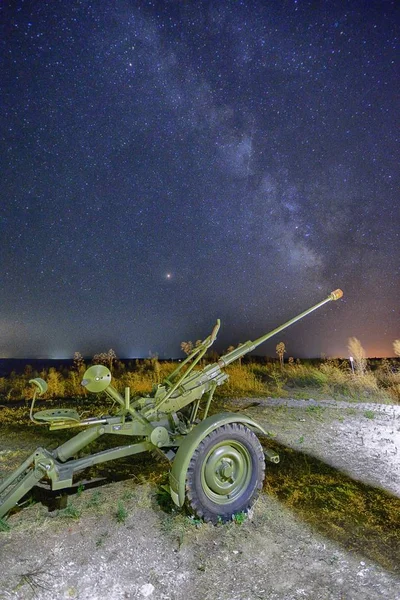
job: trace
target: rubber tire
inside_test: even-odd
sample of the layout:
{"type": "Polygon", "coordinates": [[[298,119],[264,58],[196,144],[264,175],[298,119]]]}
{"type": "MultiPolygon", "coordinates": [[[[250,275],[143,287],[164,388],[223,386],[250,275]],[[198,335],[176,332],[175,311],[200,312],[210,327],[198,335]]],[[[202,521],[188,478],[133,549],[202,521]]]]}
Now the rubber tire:
{"type": "Polygon", "coordinates": [[[265,460],[262,447],[256,435],[247,427],[238,423],[229,423],[214,430],[204,438],[194,452],[188,467],[186,482],[186,503],[191,512],[207,521],[213,523],[230,521],[236,513],[247,512],[255,501],[262,487],[265,474],[265,460]],[[210,457],[214,447],[219,445],[226,439],[228,447],[231,440],[238,449],[242,447],[248,461],[247,478],[244,488],[232,502],[224,501],[224,495],[219,496],[221,503],[213,501],[203,488],[202,479],[202,471],[206,468],[205,461],[210,457]]]}

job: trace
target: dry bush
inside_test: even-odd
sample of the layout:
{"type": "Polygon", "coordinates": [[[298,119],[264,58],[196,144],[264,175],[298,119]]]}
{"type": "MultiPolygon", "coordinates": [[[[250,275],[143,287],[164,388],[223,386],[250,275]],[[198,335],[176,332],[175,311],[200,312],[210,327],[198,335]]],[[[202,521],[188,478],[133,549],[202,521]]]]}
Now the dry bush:
{"type": "Polygon", "coordinates": [[[157,357],[154,356],[143,361],[136,361],[136,369],[121,373],[116,384],[120,392],[125,387],[131,387],[131,395],[141,395],[150,393],[153,386],[161,382],[173,372],[177,368],[179,363],[173,362],[159,362],[157,357]]]}
{"type": "Polygon", "coordinates": [[[394,403],[400,403],[400,373],[393,370],[393,366],[388,360],[384,359],[381,364],[380,368],[376,372],[376,376],[379,387],[387,393],[387,394],[394,403]]]}
{"type": "Polygon", "coordinates": [[[155,382],[154,376],[151,372],[145,373],[142,371],[131,371],[124,374],[121,379],[118,380],[118,387],[120,391],[126,387],[130,387],[131,393],[132,396],[146,394],[150,393],[151,389],[155,382]]]}
{"type": "Polygon", "coordinates": [[[105,352],[94,355],[92,361],[93,364],[101,364],[107,366],[112,373],[113,369],[114,364],[117,360],[117,356],[114,350],[109,348],[108,352],[105,352]]]}
{"type": "Polygon", "coordinates": [[[82,386],[81,382],[83,378],[82,367],[80,368],[81,372],[76,372],[75,370],[71,370],[68,372],[68,376],[65,380],[65,397],[87,396],[87,392],[86,387],[82,386]]]}
{"type": "Polygon", "coordinates": [[[80,352],[75,352],[73,357],[73,361],[74,367],[75,368],[77,372],[80,372],[83,368],[84,370],[85,364],[84,359],[80,352]]]}
{"type": "Polygon", "coordinates": [[[30,387],[28,384],[28,379],[23,375],[18,375],[14,372],[12,372],[9,377],[5,378],[3,383],[1,392],[3,399],[7,401],[11,401],[20,400],[26,397],[30,397],[33,395],[31,394],[27,396],[25,395],[26,389],[30,387]]]}
{"type": "Polygon", "coordinates": [[[331,361],[328,361],[320,365],[320,371],[326,378],[325,382],[326,390],[333,394],[337,393],[345,395],[348,393],[349,387],[351,383],[351,374],[349,371],[347,372],[341,369],[337,366],[331,361]]]}
{"type": "Polygon", "coordinates": [[[65,382],[60,373],[53,367],[49,369],[46,381],[48,385],[48,389],[46,393],[46,397],[65,397],[65,382]]]}
{"type": "Polygon", "coordinates": [[[284,360],[284,353],[286,353],[286,348],[284,342],[279,342],[276,346],[276,352],[278,356],[281,368],[283,368],[284,360]]]}
{"type": "Polygon", "coordinates": [[[367,363],[365,353],[360,341],[356,337],[352,337],[348,339],[348,349],[350,356],[352,356],[354,360],[354,365],[356,374],[363,377],[366,371],[367,363]]]}
{"type": "Polygon", "coordinates": [[[194,346],[192,341],[183,341],[180,346],[182,351],[188,356],[190,355],[193,350],[194,346]]]}
{"type": "Polygon", "coordinates": [[[320,370],[326,375],[327,379],[326,384],[327,388],[333,395],[338,394],[344,395],[356,400],[367,396],[369,400],[380,400],[385,401],[385,395],[379,387],[377,379],[374,374],[369,371],[365,372],[362,377],[354,377],[349,369],[345,368],[340,368],[333,366],[330,361],[320,366],[320,370]]]}
{"type": "Polygon", "coordinates": [[[288,385],[294,387],[306,387],[310,386],[323,387],[327,384],[328,380],[327,374],[318,368],[301,364],[289,364],[285,370],[288,385]]]}
{"type": "Polygon", "coordinates": [[[178,363],[174,362],[163,362],[161,363],[160,364],[160,376],[163,380],[164,379],[168,376],[178,367],[178,363]]]}
{"type": "Polygon", "coordinates": [[[350,387],[353,391],[358,392],[370,394],[374,394],[379,392],[378,382],[375,376],[372,372],[368,371],[369,372],[365,372],[362,378],[352,378],[351,380],[350,387]]]}
{"type": "Polygon", "coordinates": [[[387,389],[387,392],[393,402],[397,404],[400,404],[400,383],[394,383],[391,387],[387,389]]]}
{"type": "Polygon", "coordinates": [[[6,393],[6,390],[8,390],[8,382],[7,378],[3,377],[1,377],[0,380],[0,394],[2,395],[6,393]]]}
{"type": "Polygon", "coordinates": [[[222,396],[231,396],[250,395],[265,394],[267,390],[265,386],[248,367],[242,367],[241,365],[233,364],[226,368],[226,372],[229,376],[229,380],[222,386],[217,388],[218,395],[222,396]]]}
{"type": "Polygon", "coordinates": [[[398,339],[393,342],[393,346],[394,354],[399,357],[400,357],[400,340],[398,339]]]}

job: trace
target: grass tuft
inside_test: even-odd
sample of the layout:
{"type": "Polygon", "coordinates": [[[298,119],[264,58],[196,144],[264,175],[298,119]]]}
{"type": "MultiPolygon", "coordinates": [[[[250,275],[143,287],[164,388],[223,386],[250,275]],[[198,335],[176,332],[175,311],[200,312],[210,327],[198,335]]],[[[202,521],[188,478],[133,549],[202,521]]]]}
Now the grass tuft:
{"type": "Polygon", "coordinates": [[[11,529],[7,522],[4,519],[0,518],[0,531],[5,532],[10,530],[11,529]]]}
{"type": "Polygon", "coordinates": [[[75,519],[79,519],[81,515],[80,511],[75,507],[73,503],[70,503],[66,508],[59,511],[59,516],[65,518],[75,519]]]}
{"type": "Polygon", "coordinates": [[[118,501],[118,502],[116,514],[116,519],[118,523],[124,523],[126,520],[128,516],[128,512],[124,505],[122,501],[118,501]]]}

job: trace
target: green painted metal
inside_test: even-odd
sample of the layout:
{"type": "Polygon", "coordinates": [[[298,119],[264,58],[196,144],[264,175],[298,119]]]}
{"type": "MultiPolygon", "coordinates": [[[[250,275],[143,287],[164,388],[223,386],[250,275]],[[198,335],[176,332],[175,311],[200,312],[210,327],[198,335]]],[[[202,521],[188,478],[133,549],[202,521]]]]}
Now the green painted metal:
{"type": "Polygon", "coordinates": [[[268,449],[264,449],[264,455],[266,459],[270,462],[277,464],[280,462],[280,458],[278,454],[270,449],[266,448],[268,449]]]}
{"type": "Polygon", "coordinates": [[[30,411],[30,415],[29,415],[31,420],[36,423],[40,422],[33,417],[33,412],[37,394],[42,395],[47,391],[48,387],[47,382],[41,378],[35,378],[28,381],[33,385],[35,389],[34,394],[31,405],[30,411]]]}
{"type": "Polygon", "coordinates": [[[202,488],[206,496],[215,503],[222,505],[230,503],[240,496],[247,487],[251,478],[251,457],[249,452],[245,446],[234,440],[227,438],[222,442],[214,446],[204,460],[201,471],[201,480],[202,488]]]}
{"type": "MultiPolygon", "coordinates": [[[[196,448],[209,433],[228,423],[241,423],[261,433],[266,434],[262,427],[245,415],[229,413],[208,416],[215,389],[229,378],[223,370],[225,366],[238,359],[284,329],[331,300],[336,300],[342,296],[342,291],[336,290],[325,299],[284,324],[254,341],[249,341],[222,357],[215,363],[199,369],[199,363],[216,338],[220,325],[219,319],[211,334],[160,384],[154,387],[148,396],[131,398],[129,388],[122,394],[111,384],[112,378],[110,370],[102,365],[94,365],[85,372],[82,384],[91,393],[103,393],[119,406],[117,414],[99,417],[82,418],[76,410],[67,408],[42,410],[33,414],[36,396],[46,393],[47,385],[43,379],[35,378],[30,381],[35,389],[29,416],[35,423],[49,426],[50,430],[69,429],[80,429],[79,432],[53,451],[38,448],[9,476],[0,483],[0,517],[5,516],[26,493],[41,480],[47,481],[54,491],[72,486],[75,474],[93,465],[150,450],[157,450],[173,463],[170,475],[170,491],[175,504],[182,507],[185,497],[185,484],[188,466],[196,448]],[[104,434],[121,436],[121,446],[78,458],[78,453],[104,434]]],[[[240,497],[252,474],[248,449],[237,440],[224,439],[210,451],[201,473],[202,490],[213,503],[224,503],[223,489],[229,489],[229,498],[240,497]]],[[[273,462],[278,462],[279,458],[276,454],[266,451],[266,456],[273,462]]]]}
{"type": "Polygon", "coordinates": [[[111,372],[106,366],[102,365],[94,365],[86,370],[82,384],[89,391],[93,393],[98,393],[106,390],[111,383],[111,372]]]}
{"type": "Polygon", "coordinates": [[[217,414],[209,417],[196,426],[183,440],[178,450],[171,470],[169,479],[171,496],[174,502],[178,506],[183,506],[185,499],[185,486],[187,470],[194,452],[202,440],[213,431],[218,428],[229,423],[242,423],[263,434],[268,436],[268,432],[255,421],[246,415],[226,412],[217,414]]]}
{"type": "Polygon", "coordinates": [[[47,391],[48,387],[47,382],[41,378],[35,378],[28,381],[36,387],[36,391],[41,395],[43,394],[47,391]]]}
{"type": "Polygon", "coordinates": [[[66,442],[57,448],[54,452],[55,457],[61,461],[65,462],[99,437],[104,434],[104,429],[101,424],[97,426],[94,426],[82,431],[66,442]]]}
{"type": "Polygon", "coordinates": [[[80,417],[77,411],[73,409],[51,409],[37,412],[34,414],[35,421],[40,421],[51,424],[52,423],[72,421],[74,423],[80,423],[80,417]]]}

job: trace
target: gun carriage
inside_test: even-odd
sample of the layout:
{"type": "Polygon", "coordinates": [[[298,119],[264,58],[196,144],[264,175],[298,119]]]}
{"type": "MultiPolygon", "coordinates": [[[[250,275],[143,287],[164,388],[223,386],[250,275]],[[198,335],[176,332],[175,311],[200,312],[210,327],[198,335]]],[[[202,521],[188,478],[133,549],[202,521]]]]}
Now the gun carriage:
{"type": "Polygon", "coordinates": [[[94,365],[86,370],[81,384],[90,392],[105,394],[119,406],[116,414],[102,417],[82,418],[75,409],[49,409],[33,413],[36,396],[46,393],[47,385],[41,377],[30,380],[35,389],[29,417],[36,423],[49,425],[50,430],[79,429],[78,433],[52,451],[39,447],[12,473],[0,483],[0,517],[5,516],[38,482],[47,482],[54,491],[72,487],[74,475],[91,466],[146,451],[157,450],[171,463],[169,479],[171,498],[179,508],[186,502],[192,512],[212,523],[229,520],[236,513],[248,510],[254,502],[263,484],[266,460],[279,463],[279,456],[269,450],[263,450],[257,435],[268,435],[263,427],[245,414],[225,412],[208,416],[215,389],[229,378],[223,368],[250,352],[267,340],[328,302],[342,298],[342,290],[335,290],[328,297],[277,328],[254,341],[246,342],[202,369],[196,368],[216,338],[220,325],[219,319],[211,334],[160,384],[147,396],[131,398],[129,388],[122,394],[112,385],[110,369],[102,365],[94,365]],[[79,452],[97,439],[106,434],[121,436],[121,445],[78,458],[79,452]]]}

